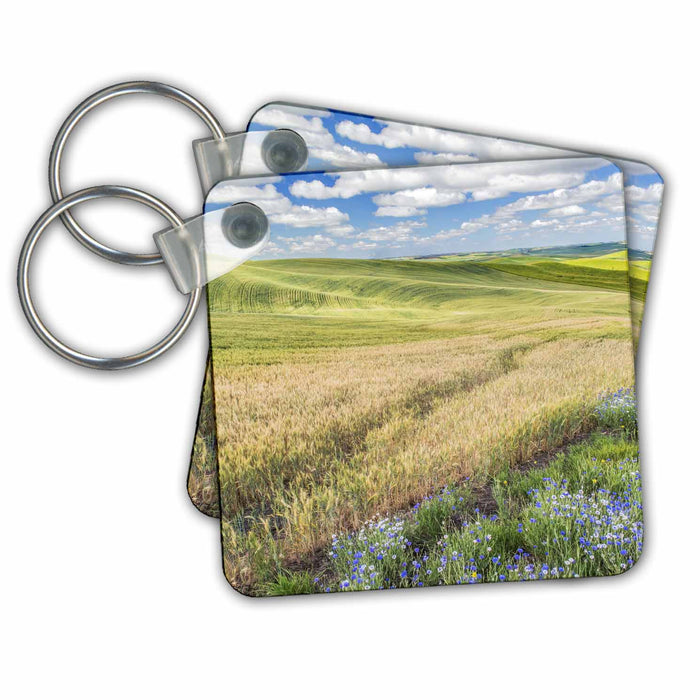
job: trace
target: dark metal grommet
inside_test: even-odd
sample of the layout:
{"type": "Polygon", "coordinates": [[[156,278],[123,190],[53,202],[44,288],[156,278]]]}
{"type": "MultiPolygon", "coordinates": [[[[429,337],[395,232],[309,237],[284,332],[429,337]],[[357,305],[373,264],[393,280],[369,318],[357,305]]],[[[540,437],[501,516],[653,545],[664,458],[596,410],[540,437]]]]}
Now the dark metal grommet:
{"type": "Polygon", "coordinates": [[[221,220],[221,228],[225,237],[233,246],[243,249],[249,248],[261,242],[269,232],[269,221],[262,209],[252,203],[244,202],[230,206],[224,213],[221,220]]]}
{"type": "Polygon", "coordinates": [[[304,140],[297,132],[287,129],[280,129],[269,132],[262,142],[261,151],[262,158],[266,166],[273,172],[278,174],[295,172],[301,169],[308,159],[308,149],[304,140]]]}

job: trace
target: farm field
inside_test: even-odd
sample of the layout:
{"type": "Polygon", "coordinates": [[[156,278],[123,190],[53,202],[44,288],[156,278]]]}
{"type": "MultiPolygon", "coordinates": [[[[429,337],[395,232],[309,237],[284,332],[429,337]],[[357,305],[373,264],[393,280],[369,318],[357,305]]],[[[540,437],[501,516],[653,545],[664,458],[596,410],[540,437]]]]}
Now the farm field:
{"type": "MultiPolygon", "coordinates": [[[[356,537],[378,518],[400,518],[417,504],[447,491],[479,493],[538,456],[542,460],[586,434],[594,451],[610,452],[612,442],[628,441],[618,451],[631,460],[636,448],[629,426],[623,432],[615,421],[602,432],[601,397],[634,384],[629,292],[624,248],[609,243],[600,251],[589,246],[395,260],[305,259],[250,262],[208,285],[226,576],[237,589],[256,595],[358,588],[327,556],[328,549],[356,537]]],[[[362,586],[423,585],[423,578],[407,581],[398,572],[362,586]]],[[[208,466],[200,476],[204,482],[217,473],[210,457],[214,447],[199,441],[200,457],[208,466]]],[[[417,545],[421,556],[435,557],[438,537],[417,545]]],[[[647,261],[635,261],[641,285],[648,270],[647,261]]],[[[206,495],[215,510],[215,484],[205,483],[206,495]]],[[[503,506],[499,511],[506,523],[520,514],[503,506]]],[[[597,572],[626,568],[630,556],[597,572]]],[[[455,533],[444,518],[438,529],[451,538],[455,533]]],[[[570,565],[565,575],[591,575],[570,565]]],[[[456,574],[438,582],[463,583],[456,574]]],[[[484,570],[474,580],[492,580],[484,570]]]]}

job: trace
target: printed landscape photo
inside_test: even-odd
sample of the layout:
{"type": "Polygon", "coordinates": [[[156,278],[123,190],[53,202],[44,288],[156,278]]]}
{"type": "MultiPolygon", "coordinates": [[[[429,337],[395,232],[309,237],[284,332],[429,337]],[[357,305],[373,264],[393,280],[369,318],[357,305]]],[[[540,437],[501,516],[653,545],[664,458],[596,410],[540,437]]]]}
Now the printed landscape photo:
{"type": "Polygon", "coordinates": [[[642,301],[651,255],[640,251],[628,263],[620,170],[603,159],[583,158],[513,163],[453,165],[326,175],[317,173],[225,183],[220,206],[241,200],[260,206],[271,223],[271,243],[261,256],[208,285],[214,400],[203,408],[203,432],[216,430],[217,444],[199,440],[199,463],[215,475],[217,446],[219,487],[200,497],[220,502],[226,576],[236,589],[256,596],[609,575],[623,572],[635,563],[642,547],[642,506],[638,463],[630,298],[642,301]]]}

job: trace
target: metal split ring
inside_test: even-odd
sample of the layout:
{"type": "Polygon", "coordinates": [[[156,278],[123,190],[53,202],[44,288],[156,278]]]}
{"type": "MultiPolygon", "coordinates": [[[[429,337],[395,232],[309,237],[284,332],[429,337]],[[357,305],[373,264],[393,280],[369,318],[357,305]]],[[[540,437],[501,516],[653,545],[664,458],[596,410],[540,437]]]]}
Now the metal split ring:
{"type": "MultiPolygon", "coordinates": [[[[59,129],[51,150],[49,165],[49,185],[52,199],[56,204],[64,198],[61,182],[60,170],[63,153],[68,138],[79,121],[95,108],[111,99],[128,94],[148,94],[161,96],[174,100],[188,108],[203,120],[216,140],[223,140],[226,135],[224,129],[210,110],[198,100],[184,91],[163,83],[147,81],[131,81],[113,85],[97,92],[86,99],[74,109],[59,129]]],[[[133,253],[113,248],[101,243],[84,230],[68,210],[64,208],[60,216],[63,223],[70,233],[83,245],[96,254],[113,262],[132,265],[147,265],[163,263],[160,253],[133,253]]]]}
{"type": "Polygon", "coordinates": [[[62,357],[81,366],[96,369],[123,369],[141,365],[163,354],[179,340],[192,322],[202,295],[202,288],[197,288],[189,293],[186,308],[177,323],[169,333],[154,345],[136,354],[113,358],[107,358],[89,355],[73,349],[58,339],[44,324],[38,314],[31,297],[29,282],[29,269],[33,252],[40,237],[47,227],[57,218],[67,215],[70,208],[80,203],[107,197],[115,197],[134,201],[146,205],[160,214],[174,227],[183,226],[184,222],[178,214],[166,204],[150,194],[126,186],[104,185],[80,190],[61,199],[43,213],[35,223],[26,238],[19,257],[18,274],[18,291],[23,310],[32,328],[45,345],[62,357]]]}

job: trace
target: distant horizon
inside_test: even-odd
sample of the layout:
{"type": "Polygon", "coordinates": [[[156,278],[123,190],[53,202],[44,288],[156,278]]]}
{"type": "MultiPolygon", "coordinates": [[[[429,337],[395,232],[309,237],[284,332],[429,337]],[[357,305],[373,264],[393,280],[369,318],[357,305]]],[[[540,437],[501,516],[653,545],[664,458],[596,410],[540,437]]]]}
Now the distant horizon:
{"type": "MultiPolygon", "coordinates": [[[[540,251],[544,252],[556,249],[576,249],[591,248],[603,246],[615,246],[620,252],[635,253],[651,258],[653,254],[648,251],[628,249],[625,241],[602,241],[591,243],[544,246],[516,247],[495,250],[461,251],[456,250],[432,254],[414,255],[401,255],[386,257],[369,257],[365,258],[353,257],[335,257],[311,256],[305,257],[301,256],[286,258],[275,257],[277,258],[254,259],[250,262],[269,262],[274,261],[278,262],[293,261],[320,261],[329,260],[338,261],[342,260],[368,262],[375,261],[410,260],[433,259],[448,257],[453,257],[477,255],[500,255],[510,253],[520,253],[540,251]]],[[[615,251],[599,253],[603,256],[615,251]]]]}
{"type": "MultiPolygon", "coordinates": [[[[310,173],[222,181],[209,194],[205,209],[209,212],[241,202],[251,202],[266,214],[270,227],[270,241],[257,258],[343,257],[384,259],[502,251],[627,241],[622,175],[618,167],[598,157],[547,160],[439,165],[320,174],[310,173]]],[[[227,255],[227,243],[211,241],[209,253],[227,255]]]]}
{"type": "MultiPolygon", "coordinates": [[[[603,241],[593,243],[553,245],[549,246],[521,246],[502,249],[470,251],[454,251],[442,253],[413,256],[398,256],[391,258],[383,258],[381,259],[416,258],[432,258],[454,256],[491,254],[499,254],[511,252],[526,251],[544,251],[563,248],[587,248],[601,246],[617,246],[622,250],[629,250],[625,241],[603,241]]],[[[649,254],[645,251],[632,251],[647,254],[649,254]]]]}

